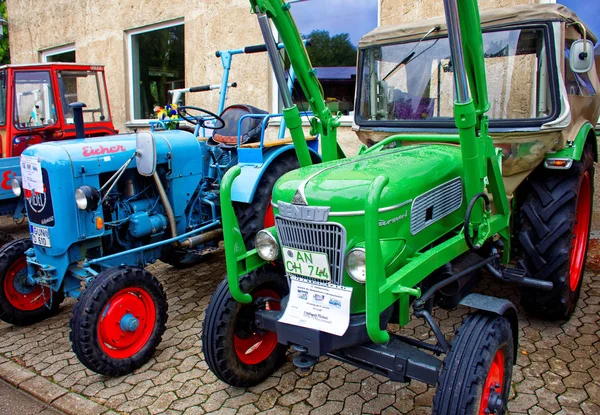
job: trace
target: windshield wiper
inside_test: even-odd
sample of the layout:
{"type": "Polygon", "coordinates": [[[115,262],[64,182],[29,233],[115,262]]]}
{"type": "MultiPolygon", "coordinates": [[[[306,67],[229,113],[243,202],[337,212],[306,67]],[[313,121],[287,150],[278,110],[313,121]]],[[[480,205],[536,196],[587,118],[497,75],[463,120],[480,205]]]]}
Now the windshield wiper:
{"type": "Polygon", "coordinates": [[[432,33],[440,30],[441,28],[438,24],[429,30],[417,43],[403,60],[394,67],[387,75],[383,77],[382,81],[386,81],[389,77],[396,73],[398,69],[400,69],[404,65],[408,64],[412,59],[415,55],[415,50],[419,45],[423,41],[432,33]]]}

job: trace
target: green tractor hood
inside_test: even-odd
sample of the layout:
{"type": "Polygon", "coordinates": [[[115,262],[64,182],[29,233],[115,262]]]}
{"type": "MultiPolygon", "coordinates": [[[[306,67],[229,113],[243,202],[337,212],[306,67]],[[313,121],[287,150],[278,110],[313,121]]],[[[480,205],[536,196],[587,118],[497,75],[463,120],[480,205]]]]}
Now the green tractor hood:
{"type": "Polygon", "coordinates": [[[410,204],[414,198],[437,186],[462,175],[462,170],[460,150],[457,146],[441,145],[418,145],[388,149],[357,157],[310,166],[293,171],[280,178],[274,189],[273,200],[276,204],[281,201],[301,205],[330,207],[331,214],[363,211],[368,188],[377,176],[388,176],[389,182],[382,194],[380,208],[390,207],[405,203],[410,204]]]}

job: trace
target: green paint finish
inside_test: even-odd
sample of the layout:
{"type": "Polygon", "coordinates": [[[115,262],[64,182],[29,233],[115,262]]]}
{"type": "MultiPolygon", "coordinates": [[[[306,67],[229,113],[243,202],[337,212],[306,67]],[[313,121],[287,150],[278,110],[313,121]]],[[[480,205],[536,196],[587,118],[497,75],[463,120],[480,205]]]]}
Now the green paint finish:
{"type": "MultiPolygon", "coordinates": [[[[461,153],[457,146],[437,144],[433,145],[415,145],[390,149],[378,148],[363,155],[343,160],[306,167],[287,173],[276,183],[272,201],[290,203],[299,188],[303,188],[309,206],[327,206],[331,208],[329,220],[339,223],[347,230],[347,251],[356,247],[365,247],[368,257],[372,251],[367,244],[367,225],[370,221],[366,215],[366,205],[372,184],[379,177],[385,177],[389,180],[378,198],[377,214],[374,225],[377,229],[377,237],[371,246],[378,246],[380,261],[376,266],[383,271],[376,274],[387,278],[407,264],[410,258],[445,234],[456,232],[464,220],[465,202],[454,212],[438,221],[431,224],[415,235],[411,235],[412,205],[415,198],[431,189],[462,176],[461,153]],[[378,210],[391,207],[395,208],[384,212],[378,210]],[[342,214],[350,216],[334,216],[342,214]]],[[[353,287],[351,313],[362,313],[369,308],[364,285],[355,282],[345,272],[344,285],[353,287]]]]}
{"type": "MultiPolygon", "coordinates": [[[[310,165],[302,147],[305,143],[297,108],[286,109],[286,119],[291,127],[297,153],[303,167],[280,178],[274,188],[273,201],[290,203],[294,197],[303,197],[309,206],[328,206],[332,210],[328,221],[340,223],[347,230],[346,251],[358,246],[365,248],[367,260],[366,285],[359,284],[344,273],[343,284],[353,287],[351,313],[366,313],[367,330],[373,342],[384,343],[390,336],[379,328],[380,313],[396,302],[400,305],[400,325],[408,324],[410,298],[421,296],[418,285],[434,271],[468,251],[462,229],[468,201],[485,189],[494,197],[495,214],[484,212],[483,203],[477,202],[472,214],[470,228],[477,229],[476,237],[479,242],[498,234],[505,242],[506,252],[510,252],[509,227],[510,213],[501,175],[498,154],[488,133],[488,120],[484,113],[489,109],[479,15],[476,0],[458,0],[466,73],[473,99],[465,103],[456,103],[454,112],[458,134],[397,134],[368,149],[362,149],[359,156],[345,160],[336,140],[339,121],[325,106],[322,91],[288,7],[280,0],[250,0],[254,11],[265,13],[271,18],[286,48],[300,84],[316,116],[311,122],[311,132],[321,134],[324,164],[310,165]],[[418,220],[412,208],[419,196],[458,177],[462,180],[461,205],[435,222],[431,220],[420,230],[411,229],[411,222],[418,220]],[[410,144],[425,141],[439,144],[410,144]]],[[[223,179],[221,196],[228,281],[232,294],[237,301],[248,302],[248,296],[239,290],[238,277],[263,264],[254,251],[246,252],[231,205],[230,188],[240,169],[231,169],[223,179]]],[[[429,215],[428,210],[421,209],[419,214],[429,215]]]]}

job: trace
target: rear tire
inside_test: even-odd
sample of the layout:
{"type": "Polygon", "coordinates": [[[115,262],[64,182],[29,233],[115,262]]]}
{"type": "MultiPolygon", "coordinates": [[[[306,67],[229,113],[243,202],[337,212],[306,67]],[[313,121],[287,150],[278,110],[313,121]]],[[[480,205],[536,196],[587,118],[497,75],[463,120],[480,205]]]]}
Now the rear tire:
{"type": "Polygon", "coordinates": [[[131,267],[120,267],[103,270],[92,280],[81,294],[74,308],[70,322],[72,349],[83,365],[97,373],[112,376],[120,376],[128,374],[145,364],[153,355],[162,338],[167,320],[167,303],[166,296],[159,281],[150,273],[144,269],[131,267]]]}
{"type": "Polygon", "coordinates": [[[268,168],[262,177],[257,188],[252,202],[248,204],[244,203],[234,202],[234,207],[244,242],[247,249],[254,248],[254,238],[259,230],[274,226],[273,209],[271,203],[272,193],[275,183],[280,177],[286,173],[299,168],[299,164],[296,156],[293,152],[284,155],[274,161],[268,168]]]}
{"type": "MultiPolygon", "coordinates": [[[[259,331],[254,326],[255,304],[240,304],[232,298],[226,280],[220,284],[210,300],[203,325],[202,338],[203,352],[207,363],[212,372],[222,381],[235,387],[246,387],[256,385],[268,378],[284,362],[287,347],[278,343],[276,333],[259,331]]],[[[266,297],[281,299],[287,295],[289,291],[285,277],[281,274],[262,268],[241,278],[240,285],[243,292],[252,294],[253,298],[266,297]]],[[[270,300],[267,305],[273,310],[277,310],[280,304],[270,300]]]]}
{"type": "Polygon", "coordinates": [[[0,231],[0,247],[1,247],[10,242],[14,241],[14,237],[7,233],[2,231],[0,231]]]}
{"type": "Polygon", "coordinates": [[[6,244],[0,248],[0,319],[13,325],[26,326],[39,322],[56,314],[59,310],[60,305],[64,299],[64,294],[60,292],[52,292],[50,288],[37,285],[30,285],[27,281],[27,265],[25,252],[33,246],[30,238],[23,238],[6,244]],[[46,307],[46,301],[50,302],[52,298],[50,307],[46,307]]]}
{"type": "Polygon", "coordinates": [[[487,413],[501,415],[505,414],[511,383],[514,360],[514,347],[512,330],[509,321],[501,316],[478,312],[468,316],[458,330],[444,361],[433,403],[433,415],[482,415],[487,413]]]}
{"type": "Polygon", "coordinates": [[[540,168],[527,180],[527,196],[522,206],[520,217],[521,226],[519,237],[525,262],[532,278],[553,282],[553,290],[547,291],[523,287],[521,291],[521,303],[529,313],[538,317],[552,320],[568,318],[575,309],[580,295],[590,232],[594,172],[592,147],[589,143],[585,145],[581,160],[573,163],[572,167],[565,171],[551,170],[540,168]]]}

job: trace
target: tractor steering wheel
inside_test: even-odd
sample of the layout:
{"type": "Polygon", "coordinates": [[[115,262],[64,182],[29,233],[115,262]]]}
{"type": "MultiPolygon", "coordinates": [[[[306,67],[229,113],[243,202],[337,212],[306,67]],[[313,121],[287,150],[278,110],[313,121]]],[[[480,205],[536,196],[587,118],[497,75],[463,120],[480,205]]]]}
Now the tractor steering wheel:
{"type": "Polygon", "coordinates": [[[222,118],[215,114],[205,109],[199,107],[191,106],[177,106],[177,112],[179,116],[188,122],[194,125],[199,125],[203,128],[209,129],[216,130],[224,128],[225,124],[222,118]],[[206,125],[205,123],[214,119],[217,122],[216,125],[206,125]],[[190,114],[190,110],[200,113],[204,115],[194,115],[190,114]]]}

